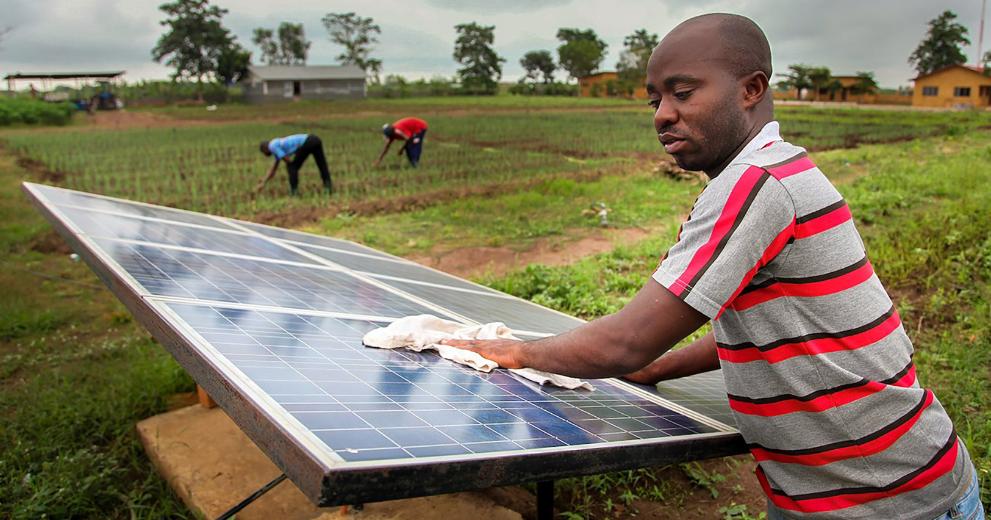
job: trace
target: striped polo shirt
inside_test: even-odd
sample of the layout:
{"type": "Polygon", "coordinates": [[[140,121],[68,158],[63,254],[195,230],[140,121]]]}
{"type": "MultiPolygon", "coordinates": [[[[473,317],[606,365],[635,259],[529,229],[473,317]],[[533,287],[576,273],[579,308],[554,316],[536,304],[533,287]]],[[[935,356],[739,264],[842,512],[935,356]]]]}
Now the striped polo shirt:
{"type": "Polygon", "coordinates": [[[757,476],[771,503],[795,518],[834,519],[896,518],[929,520],[947,511],[970,483],[971,461],[944,409],[930,390],[919,387],[912,361],[913,349],[894,305],[874,272],[844,199],[802,149],[779,139],[777,123],[771,122],[702,192],[653,278],[696,310],[711,318],[729,398],[740,431],[758,463],[757,476]]]}

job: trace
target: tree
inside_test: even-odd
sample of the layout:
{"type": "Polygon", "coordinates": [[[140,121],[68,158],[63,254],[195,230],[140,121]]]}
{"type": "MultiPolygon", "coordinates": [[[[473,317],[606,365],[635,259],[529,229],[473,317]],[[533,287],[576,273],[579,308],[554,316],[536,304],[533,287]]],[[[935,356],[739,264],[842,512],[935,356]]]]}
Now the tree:
{"type": "Polygon", "coordinates": [[[857,79],[857,83],[854,84],[852,88],[853,92],[857,94],[870,94],[875,92],[879,87],[874,77],[874,72],[867,72],[859,71],[856,73],[857,79]]]}
{"type": "Polygon", "coordinates": [[[276,30],[261,28],[256,28],[253,33],[252,42],[261,48],[262,60],[269,65],[301,65],[305,64],[311,43],[305,37],[303,24],[295,24],[288,22],[282,22],[276,30]]]}
{"type": "Polygon", "coordinates": [[[467,93],[493,94],[497,91],[499,78],[501,78],[501,63],[506,60],[499,56],[492,47],[494,40],[494,26],[482,26],[474,22],[466,24],[459,24],[455,26],[458,35],[455,44],[453,56],[455,60],[463,66],[457,73],[462,85],[462,89],[467,93]]]}
{"type": "Polygon", "coordinates": [[[572,28],[560,28],[556,37],[564,43],[558,47],[558,58],[561,68],[565,69],[572,78],[576,79],[587,76],[597,69],[604,58],[607,45],[604,41],[600,40],[592,29],[583,30],[572,28]]]}
{"type": "Polygon", "coordinates": [[[173,78],[195,79],[199,82],[215,73],[220,56],[235,44],[235,40],[220,22],[227,10],[209,4],[209,0],[177,0],[173,2],[160,5],[159,9],[169,16],[159,24],[168,27],[168,31],[160,37],[152,52],[153,61],[160,62],[167,57],[166,64],[176,69],[173,78]]]}
{"type": "Polygon", "coordinates": [[[929,29],[926,36],[911,55],[908,60],[916,69],[921,76],[951,65],[962,64],[966,62],[966,57],[962,50],[960,45],[969,45],[970,41],[967,37],[968,29],[962,25],[953,21],[958,17],[951,11],[947,10],[929,22],[929,29]]]}
{"type": "Polygon", "coordinates": [[[804,91],[812,87],[813,84],[810,78],[810,73],[815,67],[803,64],[793,64],[788,66],[788,73],[777,75],[785,78],[778,84],[787,88],[796,89],[798,99],[802,99],[804,91]]]}
{"type": "Polygon", "coordinates": [[[624,39],[625,50],[621,53],[617,68],[618,76],[623,89],[630,95],[637,86],[642,86],[645,82],[647,63],[653,50],[660,42],[657,34],[649,33],[644,29],[639,29],[624,39]]]}
{"type": "Polygon", "coordinates": [[[526,72],[525,78],[520,81],[527,80],[535,84],[542,79],[543,84],[551,84],[554,80],[553,74],[557,67],[550,52],[545,50],[527,52],[519,61],[520,64],[526,72]]]}
{"type": "Polygon", "coordinates": [[[834,91],[839,82],[833,82],[831,72],[828,67],[821,66],[819,67],[813,67],[808,70],[808,78],[811,83],[814,94],[814,100],[818,101],[819,99],[820,91],[825,89],[834,91]]]}
{"type": "Polygon", "coordinates": [[[251,52],[245,49],[235,42],[232,42],[232,44],[223,50],[218,59],[216,73],[217,79],[228,86],[235,84],[238,80],[246,75],[248,67],[251,61],[251,52]]]}
{"type": "Polygon", "coordinates": [[[368,74],[374,84],[378,84],[382,64],[381,60],[370,57],[372,45],[379,42],[376,35],[381,33],[380,27],[373,23],[373,18],[365,18],[358,16],[352,12],[347,13],[329,13],[321,19],[329,34],[332,42],[344,47],[344,52],[336,57],[342,64],[358,66],[368,74]]]}

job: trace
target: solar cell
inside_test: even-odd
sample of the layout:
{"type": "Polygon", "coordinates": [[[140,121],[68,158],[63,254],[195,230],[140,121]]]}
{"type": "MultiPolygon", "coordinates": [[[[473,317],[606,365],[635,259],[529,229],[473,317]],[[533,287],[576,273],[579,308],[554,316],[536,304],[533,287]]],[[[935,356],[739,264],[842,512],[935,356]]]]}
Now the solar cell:
{"type": "Polygon", "coordinates": [[[487,374],[445,361],[435,354],[364,348],[359,341],[366,331],[407,315],[429,313],[465,322],[502,321],[528,338],[569,330],[582,321],[371,249],[345,241],[42,186],[25,183],[25,189],[49,219],[138,318],[315,504],[329,505],[393,499],[623,469],[744,451],[742,439],[726,422],[725,390],[717,373],[646,387],[613,380],[594,381],[594,392],[542,387],[500,369],[487,374]]]}
{"type": "Polygon", "coordinates": [[[237,355],[230,361],[280,405],[295,405],[289,413],[344,461],[410,459],[437,456],[525,450],[536,442],[557,446],[578,446],[618,440],[634,440],[717,432],[715,428],[606,381],[594,381],[597,390],[576,392],[538,386],[505,372],[483,373],[448,362],[433,354],[364,348],[360,337],[382,323],[335,318],[172,303],[167,305],[222,355],[237,355]],[[468,407],[451,403],[472,403],[468,407]]]}
{"type": "Polygon", "coordinates": [[[93,240],[151,295],[170,296],[220,302],[361,314],[397,318],[413,314],[434,313],[433,309],[398,296],[346,273],[316,266],[297,265],[254,259],[163,248],[104,239],[93,240]]]}
{"type": "Polygon", "coordinates": [[[232,229],[230,226],[213,217],[206,215],[158,206],[153,206],[80,192],[36,184],[30,185],[45,196],[51,203],[62,206],[74,206],[94,210],[120,213],[148,218],[153,218],[222,229],[232,229]]]}
{"type": "Polygon", "coordinates": [[[332,248],[351,252],[380,257],[393,258],[389,255],[368,247],[350,241],[294,231],[253,223],[228,219],[238,225],[256,232],[262,235],[282,240],[332,248]]]}
{"type": "Polygon", "coordinates": [[[82,210],[74,207],[60,206],[59,211],[66,215],[81,232],[96,237],[138,241],[239,254],[250,253],[257,256],[304,263],[315,263],[311,259],[257,236],[240,233],[152,220],[147,220],[91,211],[82,210]]]}
{"type": "Polygon", "coordinates": [[[444,302],[445,307],[463,316],[481,323],[500,321],[512,329],[544,333],[561,333],[583,324],[581,320],[557,312],[522,300],[476,294],[397,280],[383,280],[384,283],[429,301],[444,302]]]}
{"type": "Polygon", "coordinates": [[[505,294],[414,263],[390,258],[373,258],[324,248],[305,246],[300,246],[302,249],[350,269],[384,279],[397,278],[435,284],[498,296],[506,296],[505,294]]]}

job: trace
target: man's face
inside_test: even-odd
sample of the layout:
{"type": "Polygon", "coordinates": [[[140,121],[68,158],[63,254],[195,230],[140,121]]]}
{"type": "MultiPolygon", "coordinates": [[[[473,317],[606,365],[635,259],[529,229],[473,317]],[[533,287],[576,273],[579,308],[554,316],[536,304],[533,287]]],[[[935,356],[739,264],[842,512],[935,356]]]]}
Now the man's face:
{"type": "Polygon", "coordinates": [[[712,39],[702,34],[672,34],[666,37],[653,52],[647,67],[647,89],[654,112],[654,124],[660,142],[681,168],[710,173],[729,159],[731,154],[738,149],[747,134],[746,115],[742,107],[743,91],[739,80],[730,73],[725,62],[720,59],[712,39]]]}

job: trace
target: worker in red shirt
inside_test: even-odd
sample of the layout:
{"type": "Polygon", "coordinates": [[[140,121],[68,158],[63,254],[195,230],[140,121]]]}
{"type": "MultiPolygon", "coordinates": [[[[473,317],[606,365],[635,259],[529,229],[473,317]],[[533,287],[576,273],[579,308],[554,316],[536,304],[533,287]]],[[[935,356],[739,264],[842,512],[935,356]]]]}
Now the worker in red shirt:
{"type": "Polygon", "coordinates": [[[404,150],[411,165],[415,168],[418,164],[423,145],[424,138],[428,127],[424,120],[413,117],[407,117],[390,124],[383,125],[383,132],[385,140],[385,146],[382,152],[373,165],[377,167],[385,156],[394,140],[399,139],[404,141],[404,145],[399,151],[400,156],[404,150]]]}

